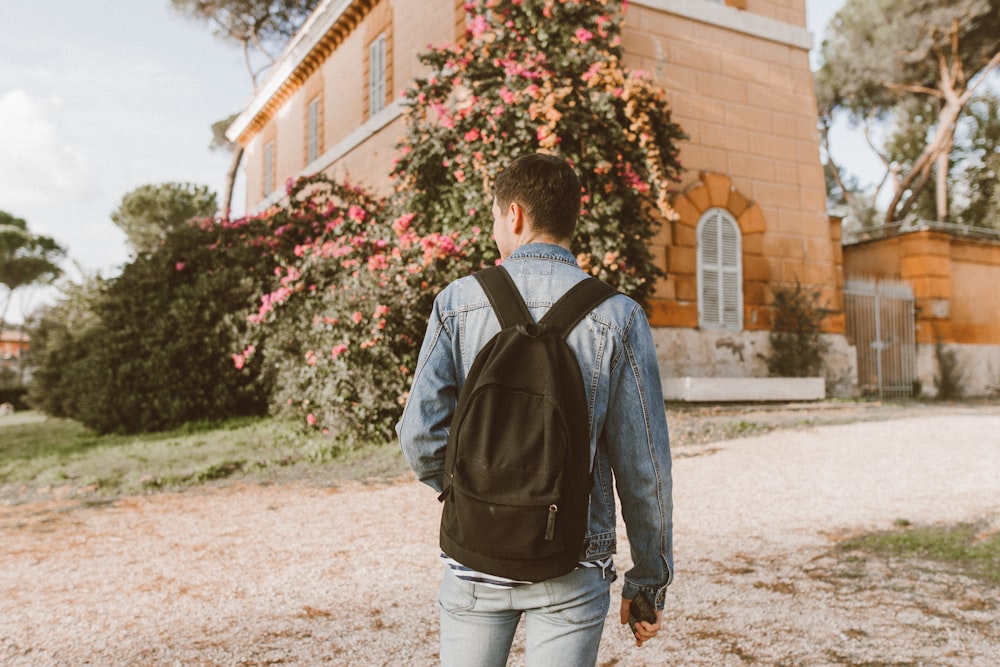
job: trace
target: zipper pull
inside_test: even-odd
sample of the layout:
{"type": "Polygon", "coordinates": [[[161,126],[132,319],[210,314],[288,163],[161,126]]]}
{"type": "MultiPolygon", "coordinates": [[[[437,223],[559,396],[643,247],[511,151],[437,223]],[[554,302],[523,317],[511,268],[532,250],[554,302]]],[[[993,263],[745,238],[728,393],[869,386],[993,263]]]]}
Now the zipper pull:
{"type": "Polygon", "coordinates": [[[439,495],[438,500],[439,502],[443,502],[451,495],[452,491],[452,485],[450,482],[439,495]]]}
{"type": "Polygon", "coordinates": [[[551,504],[548,509],[548,517],[545,535],[545,541],[552,541],[554,537],[556,514],[558,511],[557,505],[551,504]]]}

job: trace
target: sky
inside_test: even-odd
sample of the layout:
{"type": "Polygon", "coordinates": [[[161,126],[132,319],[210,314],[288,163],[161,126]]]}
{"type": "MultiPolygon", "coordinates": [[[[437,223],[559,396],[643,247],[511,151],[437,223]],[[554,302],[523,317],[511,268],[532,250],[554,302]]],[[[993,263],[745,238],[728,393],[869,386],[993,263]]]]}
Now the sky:
{"type": "MultiPolygon", "coordinates": [[[[0,209],[27,221],[30,232],[53,237],[69,252],[64,266],[67,278],[76,281],[87,275],[115,276],[129,257],[124,236],[109,218],[126,193],[142,185],[175,181],[207,185],[221,197],[230,155],[209,150],[212,124],[242,109],[252,89],[239,47],[216,38],[210,25],[182,17],[171,8],[170,0],[0,0],[0,205],[0,209]]],[[[6,319],[16,323],[34,308],[55,298],[54,290],[35,289],[16,292],[6,319]]],[[[825,24],[844,0],[807,0],[807,23],[818,46],[825,24]]],[[[238,187],[232,208],[235,215],[243,213],[243,190],[238,187]]],[[[853,159],[848,155],[838,157],[850,167],[853,159]]]]}

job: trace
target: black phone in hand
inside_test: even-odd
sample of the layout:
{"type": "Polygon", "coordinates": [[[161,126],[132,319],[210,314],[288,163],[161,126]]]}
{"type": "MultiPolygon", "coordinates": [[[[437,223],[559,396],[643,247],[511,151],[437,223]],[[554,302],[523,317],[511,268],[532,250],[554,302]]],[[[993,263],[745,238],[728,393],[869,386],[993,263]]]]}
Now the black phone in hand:
{"type": "Polygon", "coordinates": [[[629,614],[628,623],[634,635],[637,635],[636,623],[641,622],[656,623],[656,610],[646,594],[640,591],[638,595],[632,599],[629,609],[629,614]]]}

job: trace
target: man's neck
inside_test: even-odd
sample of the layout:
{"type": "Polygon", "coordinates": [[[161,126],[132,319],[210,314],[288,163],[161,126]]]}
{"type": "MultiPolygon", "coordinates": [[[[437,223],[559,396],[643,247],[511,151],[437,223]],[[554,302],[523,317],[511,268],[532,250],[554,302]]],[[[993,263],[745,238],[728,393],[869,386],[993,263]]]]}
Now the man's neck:
{"type": "Polygon", "coordinates": [[[534,233],[522,240],[520,239],[513,251],[515,252],[522,247],[531,244],[541,243],[559,246],[567,250],[571,249],[569,240],[563,240],[555,239],[547,235],[534,233]]]}

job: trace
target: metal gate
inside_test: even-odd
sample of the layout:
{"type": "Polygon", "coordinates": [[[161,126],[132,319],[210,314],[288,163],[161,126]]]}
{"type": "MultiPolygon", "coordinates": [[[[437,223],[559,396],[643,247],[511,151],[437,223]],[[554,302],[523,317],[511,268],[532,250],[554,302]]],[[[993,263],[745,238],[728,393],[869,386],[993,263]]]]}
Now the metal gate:
{"type": "Polygon", "coordinates": [[[858,380],[862,394],[888,398],[904,398],[912,396],[916,374],[915,317],[913,289],[906,282],[868,279],[847,279],[845,287],[845,312],[848,338],[856,345],[858,360],[858,380]]]}

